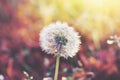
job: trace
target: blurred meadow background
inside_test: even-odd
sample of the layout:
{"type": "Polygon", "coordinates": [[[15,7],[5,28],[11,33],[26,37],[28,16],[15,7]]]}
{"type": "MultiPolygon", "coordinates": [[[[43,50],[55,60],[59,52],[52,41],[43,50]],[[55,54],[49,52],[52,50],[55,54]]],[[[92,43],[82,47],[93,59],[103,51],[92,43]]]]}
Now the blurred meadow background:
{"type": "Polygon", "coordinates": [[[2,76],[7,80],[24,80],[24,75],[22,71],[26,71],[35,78],[33,79],[36,80],[42,80],[43,77],[47,77],[48,76],[53,77],[52,69],[53,71],[54,69],[55,59],[51,55],[43,54],[46,52],[43,52],[39,46],[39,34],[42,28],[49,24],[57,21],[66,22],[71,26],[75,28],[76,32],[77,30],[81,36],[82,42],[80,50],[77,55],[72,60],[71,58],[67,60],[61,59],[60,73],[59,77],[64,76],[68,78],[68,75],[72,77],[75,72],[74,69],[82,67],[85,71],[86,74],[89,71],[93,72],[97,75],[95,75],[93,80],[119,80],[118,75],[120,75],[120,71],[119,73],[120,67],[120,60],[118,56],[120,56],[119,48],[120,47],[115,44],[110,45],[106,43],[108,42],[106,41],[110,39],[110,36],[117,35],[118,43],[116,44],[120,44],[120,38],[119,40],[120,32],[120,8],[119,10],[120,1],[118,0],[0,0],[0,54],[2,58],[0,58],[0,75],[4,75],[2,76]],[[80,61],[82,65],[79,65],[78,61],[80,61]],[[73,70],[70,73],[69,69],[73,70]],[[103,76],[100,78],[101,74],[103,76]],[[112,74],[112,78],[110,77],[112,74]]]}

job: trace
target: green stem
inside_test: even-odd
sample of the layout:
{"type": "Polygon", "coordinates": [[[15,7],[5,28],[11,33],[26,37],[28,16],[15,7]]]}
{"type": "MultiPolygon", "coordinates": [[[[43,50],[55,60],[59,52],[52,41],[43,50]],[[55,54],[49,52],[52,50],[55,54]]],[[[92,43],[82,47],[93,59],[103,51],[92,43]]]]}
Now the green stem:
{"type": "Polygon", "coordinates": [[[58,77],[59,65],[60,56],[58,55],[56,59],[56,66],[55,71],[54,80],[59,80],[57,79],[58,77]]]}

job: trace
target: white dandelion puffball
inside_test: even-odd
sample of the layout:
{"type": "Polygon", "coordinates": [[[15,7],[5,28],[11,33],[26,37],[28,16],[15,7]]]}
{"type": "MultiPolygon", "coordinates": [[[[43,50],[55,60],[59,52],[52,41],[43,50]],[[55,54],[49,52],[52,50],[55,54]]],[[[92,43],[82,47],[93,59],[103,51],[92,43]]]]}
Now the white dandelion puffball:
{"type": "Polygon", "coordinates": [[[67,23],[55,22],[57,23],[53,23],[43,28],[41,32],[40,33],[40,40],[39,38],[40,42],[40,45],[42,49],[46,52],[50,54],[59,55],[65,58],[76,56],[74,55],[78,52],[81,41],[80,42],[80,37],[78,33],[79,32],[77,32],[71,27],[66,24],[67,23]]]}
{"type": "Polygon", "coordinates": [[[4,80],[4,76],[0,74],[0,80],[4,80]]]}

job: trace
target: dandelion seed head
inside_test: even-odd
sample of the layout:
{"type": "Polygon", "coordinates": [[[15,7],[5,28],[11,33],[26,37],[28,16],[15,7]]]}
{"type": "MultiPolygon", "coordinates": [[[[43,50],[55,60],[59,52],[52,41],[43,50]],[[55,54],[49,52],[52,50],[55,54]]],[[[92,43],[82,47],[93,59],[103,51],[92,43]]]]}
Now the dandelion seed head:
{"type": "Polygon", "coordinates": [[[2,75],[0,75],[0,80],[4,80],[4,76],[2,75]]]}
{"type": "Polygon", "coordinates": [[[49,54],[59,55],[66,58],[68,57],[72,57],[75,56],[75,55],[79,49],[80,43],[81,45],[80,37],[78,33],[79,32],[76,32],[73,28],[73,27],[68,26],[67,23],[55,22],[57,23],[53,23],[45,27],[44,27],[40,33],[40,40],[39,38],[40,42],[40,45],[43,50],[49,54]]]}

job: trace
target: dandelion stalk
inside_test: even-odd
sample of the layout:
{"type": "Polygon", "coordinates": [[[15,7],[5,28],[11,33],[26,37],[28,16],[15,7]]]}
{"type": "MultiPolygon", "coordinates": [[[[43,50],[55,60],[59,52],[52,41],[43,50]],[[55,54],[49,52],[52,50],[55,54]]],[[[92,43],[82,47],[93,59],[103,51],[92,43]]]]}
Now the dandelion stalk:
{"type": "Polygon", "coordinates": [[[56,58],[56,66],[55,71],[54,80],[58,80],[58,76],[59,68],[60,57],[59,54],[56,58]]]}

